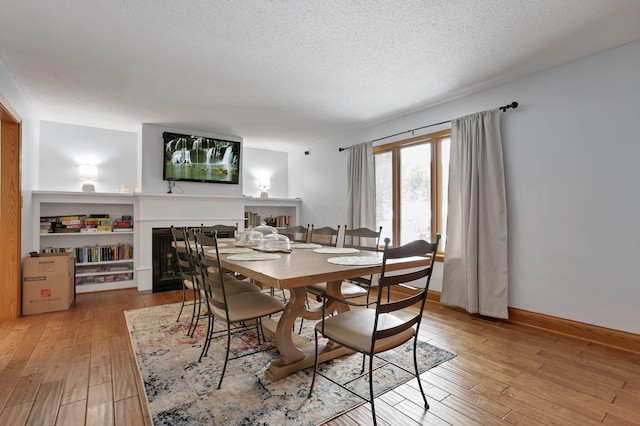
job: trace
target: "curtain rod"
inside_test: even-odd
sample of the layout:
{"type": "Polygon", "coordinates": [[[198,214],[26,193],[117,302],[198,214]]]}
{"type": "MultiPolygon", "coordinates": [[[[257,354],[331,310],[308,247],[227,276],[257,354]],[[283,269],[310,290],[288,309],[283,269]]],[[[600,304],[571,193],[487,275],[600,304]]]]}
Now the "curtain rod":
{"type": "MultiPolygon", "coordinates": [[[[372,140],[371,142],[375,142],[396,136],[415,131],[451,122],[453,120],[447,120],[437,123],[431,124],[424,126],[405,131],[390,135],[380,138],[372,140]]],[[[500,107],[499,108],[504,112],[510,108],[514,108],[514,109],[518,107],[519,103],[515,101],[511,103],[500,107]]],[[[350,149],[341,147],[337,149],[341,152],[350,149]]]]}

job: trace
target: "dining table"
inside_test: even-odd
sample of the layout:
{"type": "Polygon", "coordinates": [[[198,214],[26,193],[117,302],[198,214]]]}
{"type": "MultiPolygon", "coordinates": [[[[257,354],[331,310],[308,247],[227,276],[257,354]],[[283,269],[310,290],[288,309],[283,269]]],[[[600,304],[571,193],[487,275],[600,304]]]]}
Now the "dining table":
{"type": "MultiPolygon", "coordinates": [[[[305,303],[307,295],[306,286],[319,283],[327,283],[327,294],[341,298],[340,286],[342,282],[348,279],[380,273],[383,252],[350,250],[305,244],[292,244],[291,252],[266,252],[254,250],[240,254],[234,249],[221,250],[219,255],[222,267],[227,270],[240,274],[267,288],[271,287],[289,291],[290,297],[281,316],[276,320],[266,318],[262,320],[263,328],[275,338],[275,344],[279,352],[279,358],[273,360],[265,372],[265,377],[273,382],[285,378],[291,373],[315,365],[315,346],[313,342],[297,334],[294,330],[295,321],[299,318],[306,320],[320,320],[322,315],[322,307],[312,308],[305,303]]],[[[426,257],[415,257],[387,261],[386,271],[392,271],[413,268],[427,265],[430,259],[426,257]]],[[[352,353],[352,350],[328,341],[319,351],[319,363],[352,353]]],[[[344,312],[350,309],[346,303],[328,302],[326,312],[344,312]]]]}

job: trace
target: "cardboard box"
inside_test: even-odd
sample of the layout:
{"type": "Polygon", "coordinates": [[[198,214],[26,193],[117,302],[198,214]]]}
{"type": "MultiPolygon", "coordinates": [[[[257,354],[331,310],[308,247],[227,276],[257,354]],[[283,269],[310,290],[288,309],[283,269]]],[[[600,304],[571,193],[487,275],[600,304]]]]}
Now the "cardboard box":
{"type": "Polygon", "coordinates": [[[69,308],[74,299],[74,278],[75,263],[74,254],[70,252],[62,253],[44,253],[37,257],[24,258],[23,267],[22,300],[22,315],[29,315],[70,309],[69,308]]]}

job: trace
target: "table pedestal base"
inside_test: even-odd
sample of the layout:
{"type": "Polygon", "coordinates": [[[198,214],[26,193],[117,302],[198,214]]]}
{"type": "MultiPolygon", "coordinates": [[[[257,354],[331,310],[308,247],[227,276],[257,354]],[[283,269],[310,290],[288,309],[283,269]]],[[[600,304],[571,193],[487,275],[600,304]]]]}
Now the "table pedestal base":
{"type": "MultiPolygon", "coordinates": [[[[282,357],[272,362],[265,372],[265,377],[272,382],[277,381],[286,377],[293,372],[314,366],[315,360],[315,343],[303,338],[296,334],[293,334],[292,339],[298,350],[300,350],[303,356],[301,359],[287,364],[282,357]]],[[[345,355],[353,353],[354,351],[330,342],[324,345],[319,348],[319,362],[321,363],[345,355]]],[[[268,335],[275,336],[277,326],[277,322],[266,318],[262,320],[263,328],[268,335]]]]}

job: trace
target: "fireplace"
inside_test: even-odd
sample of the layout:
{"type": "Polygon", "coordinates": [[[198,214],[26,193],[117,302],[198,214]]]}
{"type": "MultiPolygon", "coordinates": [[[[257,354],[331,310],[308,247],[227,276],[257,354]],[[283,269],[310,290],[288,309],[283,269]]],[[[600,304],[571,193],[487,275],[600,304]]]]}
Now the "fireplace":
{"type": "Polygon", "coordinates": [[[174,250],[171,244],[173,242],[170,228],[152,228],[152,263],[153,275],[152,290],[154,293],[172,290],[182,289],[182,282],[177,261],[174,250]]]}

